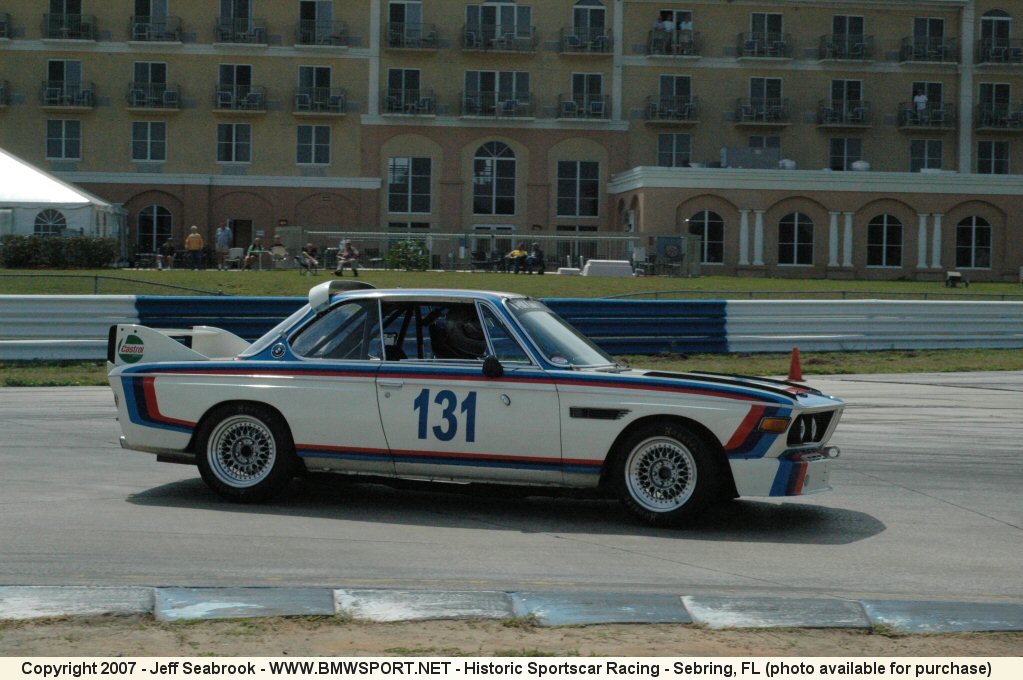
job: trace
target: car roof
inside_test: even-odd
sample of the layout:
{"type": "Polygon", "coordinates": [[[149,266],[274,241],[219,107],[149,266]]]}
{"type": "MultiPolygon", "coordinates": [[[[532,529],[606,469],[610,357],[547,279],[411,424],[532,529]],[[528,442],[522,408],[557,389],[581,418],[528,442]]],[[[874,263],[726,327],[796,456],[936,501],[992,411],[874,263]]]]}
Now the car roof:
{"type": "Polygon", "coordinates": [[[528,297],[522,294],[497,291],[455,289],[433,288],[399,288],[379,289],[375,288],[347,289],[339,289],[340,281],[332,280],[319,285],[309,291],[309,304],[314,310],[323,306],[340,295],[347,299],[373,299],[388,298],[450,300],[469,300],[482,299],[497,303],[504,299],[523,299],[528,297]]]}

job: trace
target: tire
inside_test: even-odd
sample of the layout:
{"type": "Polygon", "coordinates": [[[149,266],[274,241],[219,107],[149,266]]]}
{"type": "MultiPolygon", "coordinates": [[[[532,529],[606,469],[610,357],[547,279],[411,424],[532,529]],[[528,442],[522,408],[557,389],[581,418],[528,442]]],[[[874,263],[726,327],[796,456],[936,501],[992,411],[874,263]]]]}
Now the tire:
{"type": "Polygon", "coordinates": [[[650,524],[660,526],[678,526],[695,516],[713,500],[720,487],[721,476],[715,461],[715,451],[704,438],[688,428],[674,423],[662,422],[643,426],[628,435],[617,447],[612,470],[612,484],[622,504],[635,514],[650,524]]]}
{"type": "Polygon", "coordinates": [[[280,416],[265,407],[254,404],[232,404],[216,408],[206,419],[197,436],[196,457],[201,477],[210,488],[226,499],[238,502],[259,502],[267,500],[280,493],[288,485],[297,467],[294,446],[289,430],[280,416]]]}

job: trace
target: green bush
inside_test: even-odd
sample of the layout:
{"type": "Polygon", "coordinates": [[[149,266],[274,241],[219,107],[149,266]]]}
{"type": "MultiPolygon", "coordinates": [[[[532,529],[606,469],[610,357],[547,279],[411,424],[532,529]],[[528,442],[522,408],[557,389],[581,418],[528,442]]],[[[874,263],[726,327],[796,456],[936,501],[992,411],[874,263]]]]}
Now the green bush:
{"type": "Polygon", "coordinates": [[[55,236],[33,236],[9,236],[4,238],[3,246],[0,250],[4,266],[11,268],[87,268],[92,269],[106,267],[116,260],[119,250],[117,239],[82,236],[63,237],[55,236]]]}
{"type": "Polygon", "coordinates": [[[412,239],[390,243],[385,259],[389,269],[403,269],[407,271],[424,271],[429,267],[430,257],[423,240],[413,240],[412,239]]]}

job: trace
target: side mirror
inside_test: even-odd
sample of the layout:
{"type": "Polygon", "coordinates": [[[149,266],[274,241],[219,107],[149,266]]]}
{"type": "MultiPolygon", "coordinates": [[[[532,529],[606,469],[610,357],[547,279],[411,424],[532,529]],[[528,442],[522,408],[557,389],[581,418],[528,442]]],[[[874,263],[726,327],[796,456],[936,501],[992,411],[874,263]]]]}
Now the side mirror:
{"type": "Polygon", "coordinates": [[[484,357],[482,371],[483,375],[488,378],[494,379],[502,377],[504,374],[504,369],[497,356],[489,355],[484,357]]]}

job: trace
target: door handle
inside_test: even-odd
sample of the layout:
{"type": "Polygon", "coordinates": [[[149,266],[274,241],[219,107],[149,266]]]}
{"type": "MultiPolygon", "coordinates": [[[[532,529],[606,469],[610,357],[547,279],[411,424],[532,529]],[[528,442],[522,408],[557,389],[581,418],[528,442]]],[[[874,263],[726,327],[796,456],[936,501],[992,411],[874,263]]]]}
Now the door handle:
{"type": "Polygon", "coordinates": [[[399,389],[403,387],[404,383],[402,380],[392,380],[380,379],[378,381],[378,385],[383,388],[394,389],[399,389]]]}

